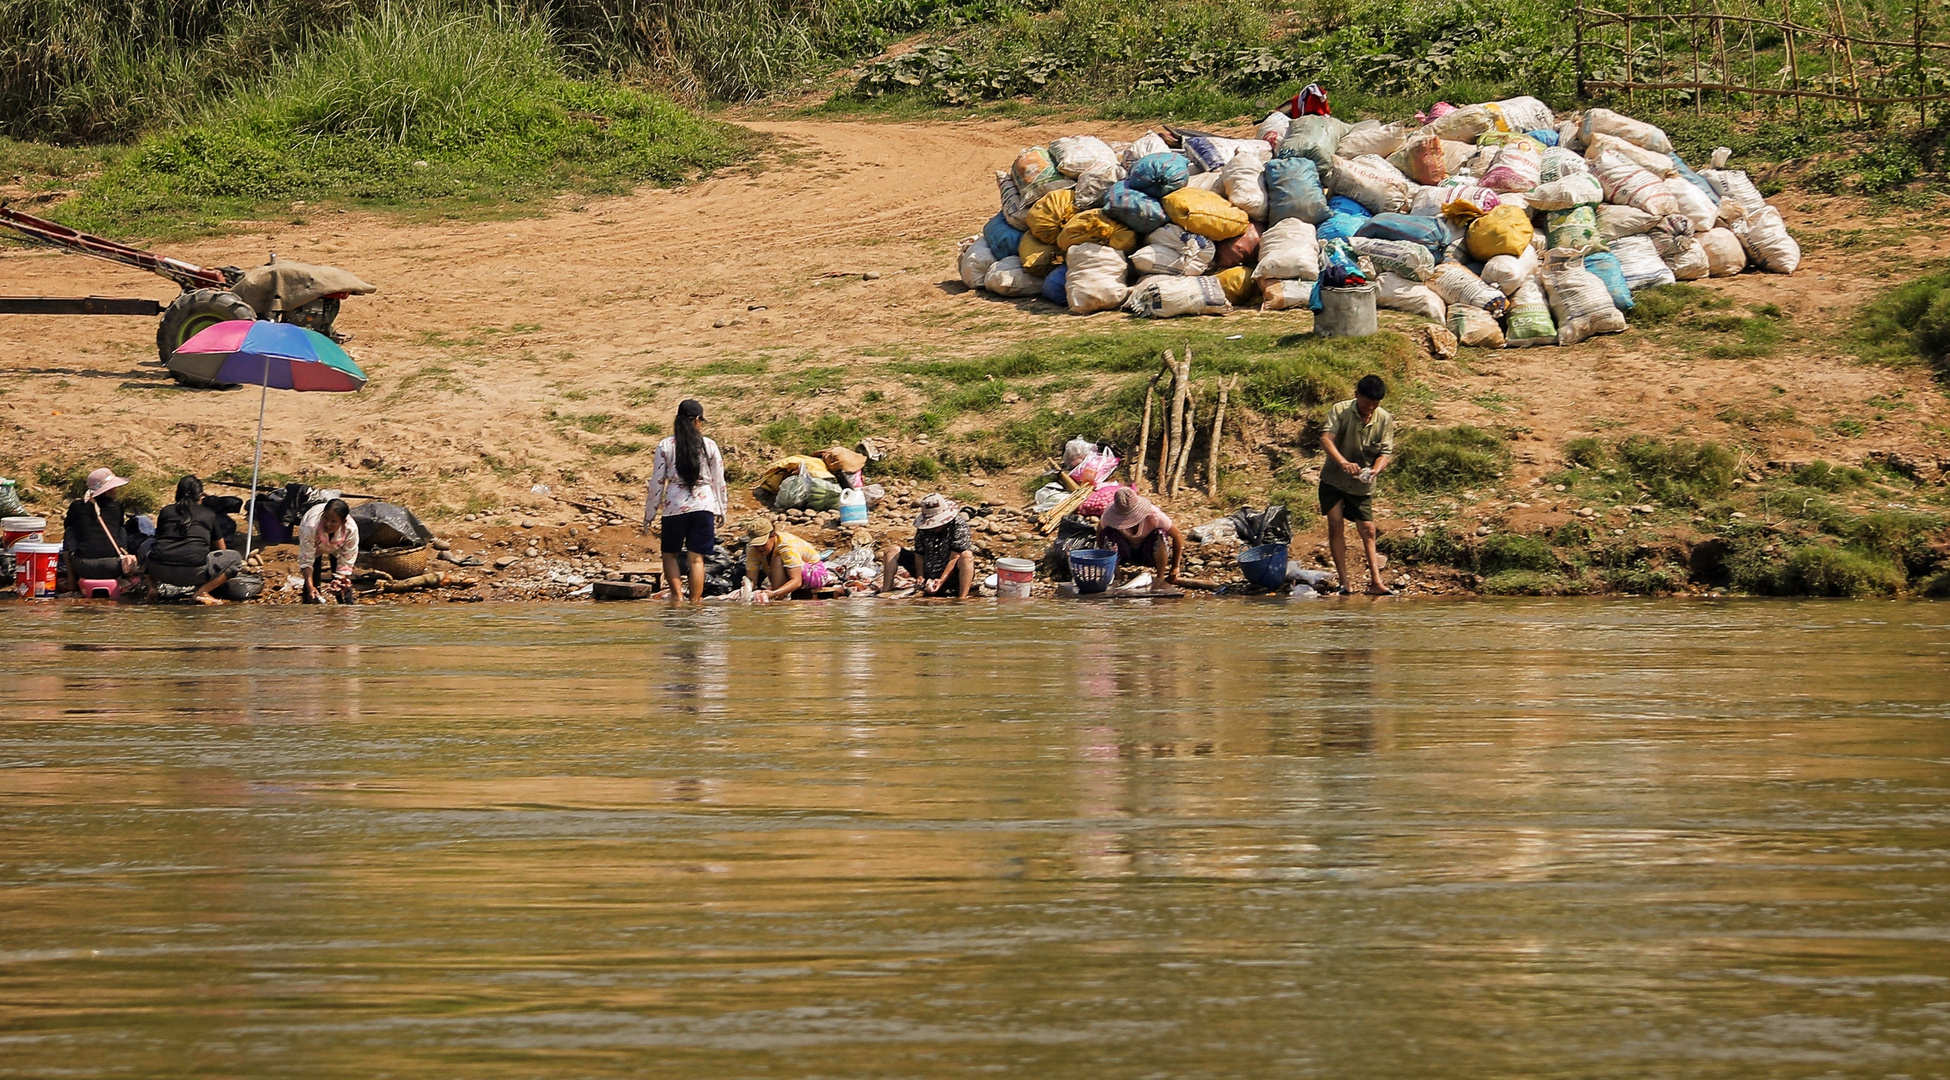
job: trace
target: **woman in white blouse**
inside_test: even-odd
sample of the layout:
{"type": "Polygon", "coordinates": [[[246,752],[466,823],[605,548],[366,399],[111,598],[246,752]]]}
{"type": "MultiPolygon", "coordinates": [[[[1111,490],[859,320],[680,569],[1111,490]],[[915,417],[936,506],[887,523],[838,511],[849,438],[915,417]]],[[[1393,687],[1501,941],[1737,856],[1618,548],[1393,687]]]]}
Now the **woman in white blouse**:
{"type": "Polygon", "coordinates": [[[654,513],[661,511],[661,547],[663,571],[673,599],[681,598],[684,574],[688,571],[691,602],[703,599],[705,558],[716,551],[715,526],[723,521],[728,501],[722,456],[716,442],[702,435],[703,409],[698,400],[686,399],[678,405],[673,436],[662,440],[655,453],[652,476],[648,484],[642,532],[648,533],[654,513]]]}

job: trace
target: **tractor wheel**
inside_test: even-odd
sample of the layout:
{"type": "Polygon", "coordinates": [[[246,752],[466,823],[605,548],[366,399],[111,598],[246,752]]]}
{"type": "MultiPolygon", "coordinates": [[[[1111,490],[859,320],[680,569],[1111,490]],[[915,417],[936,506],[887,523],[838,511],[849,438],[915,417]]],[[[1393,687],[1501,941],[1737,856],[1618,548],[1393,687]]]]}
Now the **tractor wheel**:
{"type": "Polygon", "coordinates": [[[211,289],[199,289],[180,294],[165,309],[157,333],[157,344],[159,355],[175,380],[189,386],[201,388],[220,388],[224,385],[196,374],[179,370],[173,360],[176,349],[199,332],[220,322],[231,320],[254,320],[257,313],[233,292],[211,289]]]}

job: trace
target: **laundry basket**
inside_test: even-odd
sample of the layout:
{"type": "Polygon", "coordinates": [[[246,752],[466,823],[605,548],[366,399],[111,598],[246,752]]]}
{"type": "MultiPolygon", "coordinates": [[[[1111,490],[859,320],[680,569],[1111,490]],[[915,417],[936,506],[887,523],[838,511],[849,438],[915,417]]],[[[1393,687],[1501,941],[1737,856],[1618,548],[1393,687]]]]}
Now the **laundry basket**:
{"type": "Polygon", "coordinates": [[[1276,589],[1284,586],[1289,553],[1287,544],[1271,544],[1253,547],[1242,551],[1236,556],[1242,572],[1250,583],[1261,588],[1276,589]]]}
{"type": "Polygon", "coordinates": [[[1117,564],[1117,554],[1115,550],[1086,550],[1071,551],[1068,556],[1072,578],[1079,592],[1083,594],[1092,594],[1106,591],[1114,580],[1117,564]]]}

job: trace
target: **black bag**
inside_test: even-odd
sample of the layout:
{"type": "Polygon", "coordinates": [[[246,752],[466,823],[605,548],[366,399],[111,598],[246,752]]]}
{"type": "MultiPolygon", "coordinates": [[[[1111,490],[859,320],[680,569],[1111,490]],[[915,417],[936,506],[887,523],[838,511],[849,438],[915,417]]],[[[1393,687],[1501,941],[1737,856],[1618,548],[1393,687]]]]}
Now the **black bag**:
{"type": "Polygon", "coordinates": [[[358,526],[361,545],[375,548],[418,547],[429,543],[434,537],[430,530],[408,509],[388,502],[367,502],[351,510],[351,518],[358,526]]]}
{"type": "Polygon", "coordinates": [[[1246,548],[1271,544],[1290,544],[1292,537],[1289,513],[1283,505],[1272,505],[1262,512],[1256,513],[1248,507],[1243,507],[1228,518],[1233,525],[1240,544],[1246,548]]]}
{"type": "MultiPolygon", "coordinates": [[[[741,557],[733,555],[723,547],[719,547],[705,561],[705,579],[704,596],[726,595],[737,591],[745,578],[745,564],[741,557]]],[[[671,582],[672,587],[679,587],[681,582],[671,582]]]]}
{"type": "Polygon", "coordinates": [[[232,574],[225,582],[214,591],[221,599],[242,602],[256,599],[264,593],[265,581],[260,575],[240,571],[232,574]]]}

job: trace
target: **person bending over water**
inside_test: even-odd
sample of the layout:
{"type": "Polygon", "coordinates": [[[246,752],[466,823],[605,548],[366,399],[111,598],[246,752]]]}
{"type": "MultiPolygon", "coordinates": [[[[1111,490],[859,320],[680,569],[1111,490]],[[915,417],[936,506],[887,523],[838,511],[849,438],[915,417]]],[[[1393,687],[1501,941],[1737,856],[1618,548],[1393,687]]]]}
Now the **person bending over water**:
{"type": "Polygon", "coordinates": [[[1148,565],[1166,584],[1180,584],[1184,552],[1184,539],[1180,530],[1164,511],[1129,487],[1119,489],[1101,518],[1098,528],[1099,541],[1114,545],[1120,565],[1148,565]]]}
{"type": "Polygon", "coordinates": [[[1375,480],[1390,466],[1395,447],[1392,417],[1380,404],[1387,390],[1381,377],[1371,374],[1358,381],[1355,398],[1338,403],[1330,409],[1320,442],[1327,459],[1322,469],[1319,488],[1320,510],[1327,519],[1329,545],[1342,595],[1352,594],[1347,573],[1347,554],[1344,521],[1355,521],[1369,567],[1367,592],[1374,595],[1394,595],[1379,575],[1386,561],[1378,554],[1372,502],[1375,480]]]}
{"type": "MultiPolygon", "coordinates": [[[[242,554],[225,548],[223,520],[216,512],[200,504],[204,487],[196,476],[184,476],[177,485],[174,503],[162,509],[157,517],[155,540],[148,557],[147,572],[152,582],[196,589],[194,600],[204,605],[223,602],[211,594],[242,566],[242,554]]],[[[150,598],[156,597],[152,586],[150,598]]]]}
{"type": "Polygon", "coordinates": [[[819,589],[834,583],[833,576],[820,559],[820,550],[807,541],[793,534],[779,530],[771,519],[758,516],[747,523],[746,574],[757,588],[752,598],[761,603],[789,598],[799,589],[819,589]]]}
{"type": "Polygon", "coordinates": [[[673,426],[674,435],[661,441],[654,454],[653,471],[648,487],[642,534],[649,532],[652,512],[661,507],[661,557],[664,576],[673,600],[681,598],[684,575],[688,573],[691,602],[701,602],[704,593],[705,559],[716,551],[715,526],[722,523],[728,502],[723,460],[717,444],[700,432],[705,416],[700,402],[689,398],[680,403],[673,426]]]}
{"type": "Polygon", "coordinates": [[[974,585],[975,567],[969,522],[956,503],[935,492],[921,499],[916,519],[913,548],[894,547],[883,562],[883,593],[892,593],[898,570],[906,570],[914,579],[922,596],[945,596],[952,576],[957,598],[967,599],[974,585]]]}
{"type": "Polygon", "coordinates": [[[342,499],[335,498],[310,508],[303,517],[298,531],[300,568],[303,576],[303,601],[308,604],[322,603],[326,595],[340,604],[355,603],[351,577],[359,554],[360,536],[357,523],[351,519],[349,505],[342,499]]]}

